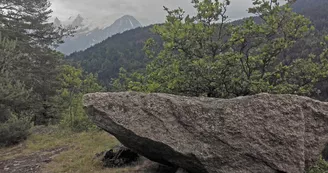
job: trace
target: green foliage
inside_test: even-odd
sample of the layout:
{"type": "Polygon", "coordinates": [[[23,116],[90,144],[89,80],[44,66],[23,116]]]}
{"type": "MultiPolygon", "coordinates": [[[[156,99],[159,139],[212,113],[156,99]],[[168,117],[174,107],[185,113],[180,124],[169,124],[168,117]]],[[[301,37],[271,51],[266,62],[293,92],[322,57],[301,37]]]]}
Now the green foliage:
{"type": "Polygon", "coordinates": [[[25,116],[23,116],[20,118],[14,115],[11,115],[9,119],[5,122],[0,122],[0,147],[2,147],[16,144],[26,139],[29,134],[29,130],[31,127],[30,119],[25,116]]]}
{"type": "Polygon", "coordinates": [[[135,72],[131,74],[126,71],[123,67],[121,67],[119,72],[119,76],[117,79],[113,80],[112,86],[112,90],[117,91],[115,92],[122,91],[135,90],[145,90],[140,88],[144,87],[140,84],[140,82],[132,82],[135,81],[140,81],[144,79],[142,75],[140,73],[136,72],[135,72]]]}
{"type": "Polygon", "coordinates": [[[16,107],[22,104],[27,101],[29,96],[30,90],[26,89],[25,84],[22,82],[16,79],[18,75],[17,72],[19,69],[15,66],[17,62],[23,56],[19,53],[17,53],[16,42],[7,38],[2,37],[0,31],[0,106],[7,107],[16,107]]]}
{"type": "Polygon", "coordinates": [[[302,14],[306,17],[310,18],[313,23],[318,31],[321,32],[325,32],[327,35],[328,23],[328,18],[326,12],[327,7],[328,9],[328,2],[325,0],[316,0],[314,4],[313,2],[315,1],[307,0],[297,0],[295,4],[293,4],[293,7],[294,11],[302,14]]]}
{"type": "Polygon", "coordinates": [[[33,102],[30,103],[30,107],[35,113],[33,119],[36,125],[45,125],[58,123],[60,116],[59,106],[60,102],[57,98],[57,90],[59,90],[61,86],[60,81],[56,78],[60,73],[60,68],[62,64],[61,60],[62,56],[56,52],[52,51],[47,48],[44,53],[42,52],[37,53],[34,63],[32,64],[29,62],[24,62],[28,69],[23,69],[19,72],[24,73],[28,75],[22,76],[21,80],[25,81],[25,84],[33,89],[32,94],[32,98],[33,102]]]}
{"type": "MultiPolygon", "coordinates": [[[[60,85],[56,78],[59,73],[59,69],[61,62],[62,55],[52,49],[56,44],[61,42],[62,37],[70,33],[69,31],[59,28],[55,28],[52,23],[48,22],[52,11],[49,8],[51,3],[47,0],[32,0],[26,1],[10,0],[0,1],[0,31],[5,39],[13,40],[10,42],[15,42],[14,51],[4,52],[4,56],[2,56],[0,65],[2,76],[0,80],[6,80],[5,82],[1,82],[0,87],[4,88],[4,97],[0,94],[1,98],[6,100],[7,104],[16,109],[27,109],[34,112],[32,120],[36,125],[45,124],[49,124],[58,120],[58,103],[56,99],[57,92],[56,91],[60,85]],[[20,102],[18,107],[14,102],[20,102]],[[19,88],[22,92],[16,92],[19,88]],[[4,73],[4,68],[7,68],[4,73]]],[[[10,48],[11,43],[7,43],[10,48]]]]}
{"type": "MultiPolygon", "coordinates": [[[[158,34],[149,32],[150,25],[149,27],[140,28],[125,32],[109,38],[103,42],[92,47],[84,51],[77,52],[67,57],[70,61],[80,64],[82,68],[89,72],[100,75],[98,77],[101,83],[113,90],[129,90],[124,86],[116,88],[120,85],[117,80],[112,81],[111,78],[121,78],[118,80],[126,81],[126,85],[128,80],[124,80],[119,76],[120,68],[124,68],[129,78],[134,78],[130,75],[136,72],[143,74],[147,65],[153,58],[157,57],[158,51],[163,47],[163,42],[158,34]],[[146,42],[146,51],[142,52],[142,47],[146,42]],[[149,38],[154,40],[145,41],[149,38]],[[155,44],[157,46],[151,46],[155,44]],[[146,56],[150,58],[149,60],[146,56]]],[[[297,0],[295,4],[293,4],[293,10],[311,19],[317,31],[307,36],[303,39],[298,39],[296,43],[285,52],[293,58],[301,58],[306,57],[311,53],[318,55],[322,52],[321,48],[318,44],[325,30],[327,31],[327,21],[326,9],[328,6],[328,1],[323,0],[319,0],[314,3],[308,0],[297,0]]],[[[245,20],[240,20],[231,22],[233,25],[243,24],[245,20]]],[[[138,87],[144,86],[143,81],[133,80],[138,82],[134,84],[138,87]]],[[[258,24],[263,20],[258,17],[254,17],[254,21],[258,24]]],[[[202,9],[204,14],[207,8],[202,4],[202,9]]],[[[152,87],[156,88],[157,84],[153,84],[152,87]]],[[[328,96],[324,97],[323,92],[321,96],[328,99],[328,96]]],[[[226,20],[226,23],[230,23],[231,20],[226,20]]],[[[207,15],[212,15],[210,11],[207,15]]],[[[321,90],[325,90],[325,88],[320,88],[321,90]]],[[[218,2],[215,6],[219,6],[218,2]]],[[[216,8],[216,13],[219,11],[216,8]]]]}
{"type": "Polygon", "coordinates": [[[61,81],[60,98],[62,101],[62,107],[63,107],[61,124],[66,127],[68,127],[76,131],[83,131],[95,128],[93,124],[88,118],[83,109],[82,102],[82,98],[84,94],[89,93],[102,91],[103,87],[98,84],[97,77],[92,74],[84,74],[82,69],[67,65],[62,66],[62,71],[58,78],[61,81]]]}
{"type": "Polygon", "coordinates": [[[47,0],[33,0],[27,1],[8,0],[0,2],[0,19],[1,23],[0,28],[0,101],[1,145],[7,145],[16,143],[25,138],[32,122],[36,125],[46,125],[58,123],[61,117],[66,111],[71,118],[69,122],[71,125],[79,129],[86,128],[90,128],[91,124],[82,109],[81,100],[83,93],[98,91],[102,89],[98,84],[95,76],[91,74],[87,75],[83,74],[81,69],[73,69],[68,66],[63,66],[63,55],[53,50],[56,45],[61,42],[63,36],[70,34],[70,31],[59,28],[55,28],[52,23],[48,23],[52,11],[49,8],[51,3],[47,0]]]}
{"type": "MultiPolygon", "coordinates": [[[[5,37],[0,39],[0,73],[0,104],[1,122],[5,122],[9,120],[10,115],[14,113],[18,115],[19,119],[28,115],[20,113],[29,110],[28,116],[34,115],[30,119],[36,125],[45,125],[58,123],[64,111],[70,108],[69,115],[73,116],[73,110],[75,114],[83,115],[80,100],[81,102],[82,93],[91,92],[100,88],[96,81],[95,76],[91,75],[86,76],[80,71],[70,71],[70,68],[62,64],[63,54],[52,50],[56,45],[62,41],[63,36],[70,34],[72,32],[65,29],[59,28],[55,28],[52,23],[47,22],[52,12],[49,8],[51,3],[47,0],[36,0],[26,1],[8,0],[0,2],[0,21],[1,19],[0,31],[5,37]]],[[[80,121],[86,121],[86,118],[82,117],[80,121]]]]}
{"type": "Polygon", "coordinates": [[[27,1],[13,0],[6,0],[0,2],[0,20],[1,22],[0,31],[11,39],[17,39],[19,45],[21,50],[27,51],[31,51],[30,48],[41,47],[53,46],[57,44],[62,42],[63,35],[72,33],[66,29],[59,28],[55,28],[52,23],[48,22],[52,12],[50,8],[51,3],[47,0],[31,0],[27,1]]]}
{"type": "Polygon", "coordinates": [[[11,40],[7,38],[2,37],[0,32],[0,147],[15,144],[25,139],[28,135],[28,131],[31,127],[29,114],[24,114],[26,110],[26,103],[29,99],[30,94],[31,90],[27,89],[24,83],[16,79],[18,74],[17,73],[17,68],[15,65],[22,56],[20,53],[17,53],[16,41],[11,40]]]}
{"type": "Polygon", "coordinates": [[[294,48],[295,43],[309,34],[313,29],[310,21],[303,16],[293,12],[290,3],[281,6],[277,1],[265,1],[253,0],[254,7],[250,8],[249,12],[260,16],[260,22],[255,22],[253,17],[245,20],[242,25],[234,25],[228,22],[226,14],[230,1],[221,2],[208,0],[202,1],[194,0],[193,4],[197,11],[197,15],[184,17],[183,9],[170,10],[165,8],[168,14],[165,24],[155,26],[153,31],[160,36],[164,42],[163,50],[157,53],[150,50],[154,41],[149,41],[145,47],[147,55],[151,55],[152,61],[147,67],[147,72],[143,74],[126,75],[126,73],[121,73],[121,79],[115,81],[116,86],[126,87],[131,90],[150,92],[161,92],[194,96],[202,96],[226,98],[254,94],[262,92],[275,93],[287,93],[308,95],[315,91],[315,84],[327,76],[328,67],[327,56],[306,55],[301,57],[294,57],[286,53],[294,48]]]}
{"type": "Polygon", "coordinates": [[[309,173],[328,173],[328,163],[324,160],[321,158],[317,163],[316,165],[311,168],[308,172],[309,173]]]}

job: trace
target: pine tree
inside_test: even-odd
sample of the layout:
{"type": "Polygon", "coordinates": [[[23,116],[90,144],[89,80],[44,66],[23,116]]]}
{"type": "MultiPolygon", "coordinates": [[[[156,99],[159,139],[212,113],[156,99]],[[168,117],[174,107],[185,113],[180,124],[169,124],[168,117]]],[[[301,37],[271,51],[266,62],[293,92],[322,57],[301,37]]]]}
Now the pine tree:
{"type": "Polygon", "coordinates": [[[56,79],[59,74],[59,70],[61,63],[62,55],[54,51],[53,49],[57,44],[62,42],[62,37],[71,33],[71,32],[62,28],[55,27],[53,24],[48,22],[52,12],[49,8],[51,4],[48,0],[30,0],[26,1],[18,0],[4,0],[0,2],[0,32],[9,39],[16,40],[16,46],[18,51],[23,55],[15,64],[20,74],[14,80],[24,82],[27,88],[32,88],[30,107],[35,113],[34,120],[36,124],[46,124],[50,122],[49,120],[54,119],[56,115],[53,111],[57,105],[54,98],[57,94],[60,84],[56,79]]]}
{"type": "Polygon", "coordinates": [[[0,22],[2,23],[1,28],[2,33],[7,36],[11,39],[18,39],[18,45],[28,48],[37,46],[38,47],[46,47],[50,45],[54,46],[58,43],[62,42],[61,40],[62,36],[66,30],[59,28],[55,28],[52,23],[49,23],[48,21],[52,12],[49,8],[51,4],[48,0],[30,0],[26,1],[18,0],[2,0],[0,3],[0,22]]]}
{"type": "Polygon", "coordinates": [[[3,122],[9,119],[10,110],[19,112],[20,110],[24,108],[25,104],[29,97],[30,90],[26,88],[26,87],[20,80],[16,80],[19,69],[14,65],[19,59],[23,55],[16,52],[16,41],[10,40],[7,38],[3,38],[0,32],[0,122],[3,122]]]}
{"type": "Polygon", "coordinates": [[[26,138],[28,134],[28,130],[30,129],[30,120],[28,116],[26,116],[26,112],[28,108],[26,104],[29,99],[30,94],[31,90],[27,89],[23,82],[16,80],[18,74],[16,70],[19,70],[15,65],[23,55],[18,51],[16,45],[16,41],[11,40],[7,38],[2,37],[0,32],[0,147],[15,144],[26,138]]]}

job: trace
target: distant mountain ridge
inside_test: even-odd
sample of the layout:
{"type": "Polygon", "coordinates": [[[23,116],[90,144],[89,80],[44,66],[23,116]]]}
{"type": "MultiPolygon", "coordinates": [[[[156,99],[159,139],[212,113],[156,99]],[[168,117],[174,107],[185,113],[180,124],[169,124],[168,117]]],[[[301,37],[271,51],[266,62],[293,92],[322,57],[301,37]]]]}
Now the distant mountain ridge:
{"type": "Polygon", "coordinates": [[[328,26],[328,17],[327,12],[328,4],[328,0],[297,0],[295,4],[293,4],[293,8],[295,12],[302,14],[306,17],[310,18],[312,22],[312,23],[316,28],[316,29],[320,31],[327,30],[328,26]]]}
{"type": "Polygon", "coordinates": [[[111,81],[112,78],[118,77],[118,73],[119,69],[123,66],[126,70],[130,71],[134,71],[138,69],[144,69],[146,64],[149,62],[149,58],[147,58],[143,50],[144,44],[149,38],[154,38],[156,42],[160,43],[161,41],[159,36],[151,32],[150,28],[154,27],[153,25],[145,27],[142,27],[127,31],[126,32],[114,35],[100,43],[85,50],[73,53],[66,57],[66,60],[71,62],[74,64],[79,64],[84,69],[89,72],[96,73],[103,84],[107,86],[111,81]]]}
{"type": "Polygon", "coordinates": [[[56,17],[54,21],[54,26],[59,27],[59,26],[76,28],[76,32],[74,37],[69,37],[64,39],[64,43],[59,46],[57,50],[67,55],[71,54],[71,53],[79,51],[84,50],[116,34],[121,33],[125,31],[137,28],[142,26],[139,21],[132,16],[128,15],[123,16],[115,21],[114,23],[110,24],[108,22],[109,20],[104,19],[99,21],[91,20],[84,18],[80,15],[77,15],[75,18],[71,17],[66,21],[61,21],[56,17]]]}
{"type": "MultiPolygon", "coordinates": [[[[141,71],[145,69],[146,64],[151,60],[146,56],[142,49],[145,41],[149,38],[154,38],[160,47],[162,44],[161,38],[157,35],[152,33],[150,30],[151,26],[131,30],[122,34],[118,34],[86,50],[74,53],[66,57],[69,61],[80,64],[86,71],[98,74],[98,78],[104,85],[110,86],[111,79],[118,77],[120,67],[124,67],[129,72],[141,71]]],[[[320,36],[328,31],[328,19],[327,15],[328,4],[328,0],[298,0],[293,6],[293,10],[311,19],[319,35],[317,38],[310,38],[313,39],[321,38],[320,36]]],[[[233,21],[236,24],[240,23],[244,20],[233,21]]],[[[306,50],[297,50],[301,52],[306,50]]]]}

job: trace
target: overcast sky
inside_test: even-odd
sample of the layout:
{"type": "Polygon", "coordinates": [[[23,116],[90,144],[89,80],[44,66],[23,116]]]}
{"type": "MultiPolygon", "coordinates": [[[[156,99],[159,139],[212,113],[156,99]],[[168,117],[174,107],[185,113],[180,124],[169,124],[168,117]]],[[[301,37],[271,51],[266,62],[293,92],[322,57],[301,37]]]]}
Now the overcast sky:
{"type": "MultiPolygon", "coordinates": [[[[68,17],[73,16],[80,14],[84,17],[92,19],[97,19],[101,18],[108,17],[108,19],[113,21],[122,16],[127,14],[136,17],[143,25],[147,25],[153,23],[164,22],[166,13],[163,10],[163,6],[166,6],[170,8],[175,8],[180,7],[184,9],[189,14],[194,12],[191,2],[191,0],[49,0],[52,4],[53,14],[54,17],[57,17],[61,20],[66,20],[68,17]]],[[[228,15],[233,19],[243,18],[247,15],[246,9],[251,5],[252,0],[232,0],[228,15]]]]}

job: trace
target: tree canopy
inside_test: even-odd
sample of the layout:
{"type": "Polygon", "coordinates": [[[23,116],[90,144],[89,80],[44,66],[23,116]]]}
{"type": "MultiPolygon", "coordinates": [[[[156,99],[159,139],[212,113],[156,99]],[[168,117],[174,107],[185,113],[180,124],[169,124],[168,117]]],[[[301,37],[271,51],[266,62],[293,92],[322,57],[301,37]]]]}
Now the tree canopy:
{"type": "MultiPolygon", "coordinates": [[[[30,0],[26,1],[18,0],[5,0],[0,2],[0,93],[0,111],[3,121],[8,120],[12,115],[16,115],[20,117],[29,117],[32,122],[37,125],[46,125],[59,122],[67,108],[64,103],[69,102],[62,93],[65,86],[60,78],[67,72],[63,60],[64,55],[54,50],[57,44],[62,43],[62,38],[73,33],[73,30],[55,27],[49,20],[52,12],[49,8],[51,4],[48,0],[30,0]]],[[[88,90],[87,85],[90,88],[98,87],[97,82],[94,76],[90,73],[86,78],[83,84],[84,91],[77,91],[82,98],[81,93],[94,90],[88,90]]],[[[79,80],[79,76],[74,76],[75,80],[79,80]]]]}
{"type": "Polygon", "coordinates": [[[163,41],[164,48],[158,53],[152,51],[155,42],[151,40],[146,45],[146,51],[152,60],[147,66],[147,72],[143,74],[135,73],[125,78],[116,81],[119,87],[124,86],[131,90],[150,92],[161,92],[194,96],[202,96],[226,98],[254,94],[262,92],[275,93],[286,93],[308,95],[316,91],[314,85],[327,77],[328,68],[326,51],[317,56],[313,54],[293,56],[287,52],[293,49],[296,43],[314,30],[310,20],[301,15],[294,12],[291,7],[292,2],[281,5],[275,0],[268,1],[254,0],[253,5],[248,11],[260,17],[260,22],[256,22],[254,18],[248,18],[240,25],[234,25],[230,23],[226,14],[230,1],[206,0],[202,1],[194,0],[193,4],[197,11],[196,16],[186,16],[181,8],[173,10],[166,9],[167,15],[165,24],[155,26],[153,31],[160,36],[163,41]]]}

